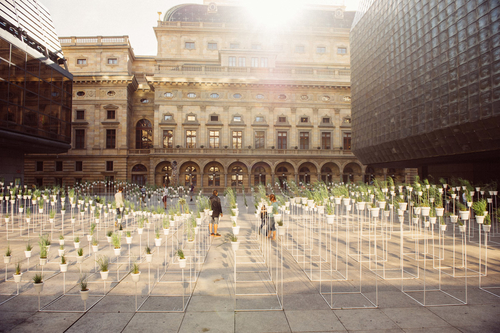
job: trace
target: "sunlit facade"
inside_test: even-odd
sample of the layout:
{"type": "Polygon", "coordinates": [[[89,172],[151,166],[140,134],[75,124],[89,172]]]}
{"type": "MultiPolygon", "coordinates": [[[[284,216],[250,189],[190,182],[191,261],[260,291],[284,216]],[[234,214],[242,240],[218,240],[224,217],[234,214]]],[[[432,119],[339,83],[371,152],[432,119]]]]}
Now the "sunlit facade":
{"type": "Polygon", "coordinates": [[[157,56],[136,56],[126,36],[100,37],[62,37],[60,41],[71,71],[74,75],[72,119],[72,148],[67,154],[58,156],[63,170],[56,171],[53,155],[32,155],[27,165],[43,164],[50,172],[28,172],[27,177],[33,182],[41,178],[43,186],[59,182],[70,184],[84,180],[126,180],[141,184],[194,185],[207,191],[213,188],[249,186],[293,180],[305,183],[317,181],[367,181],[372,176],[396,176],[403,182],[407,175],[404,169],[394,170],[368,168],[360,163],[351,152],[350,44],[349,32],[355,12],[345,12],[343,6],[323,6],[303,9],[289,22],[269,30],[269,25],[255,19],[245,8],[226,3],[185,4],[171,8],[160,18],[154,30],[158,41],[157,56]]]}

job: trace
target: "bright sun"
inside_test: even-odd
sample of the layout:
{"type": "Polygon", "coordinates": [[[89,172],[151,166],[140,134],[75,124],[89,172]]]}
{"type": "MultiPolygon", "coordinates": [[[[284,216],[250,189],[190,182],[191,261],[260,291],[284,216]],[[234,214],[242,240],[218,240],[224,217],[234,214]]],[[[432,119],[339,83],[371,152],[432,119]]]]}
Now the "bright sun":
{"type": "Polygon", "coordinates": [[[261,27],[271,29],[280,27],[292,22],[294,18],[304,5],[304,2],[300,0],[240,0],[243,5],[247,10],[249,14],[253,16],[253,20],[261,27]]]}

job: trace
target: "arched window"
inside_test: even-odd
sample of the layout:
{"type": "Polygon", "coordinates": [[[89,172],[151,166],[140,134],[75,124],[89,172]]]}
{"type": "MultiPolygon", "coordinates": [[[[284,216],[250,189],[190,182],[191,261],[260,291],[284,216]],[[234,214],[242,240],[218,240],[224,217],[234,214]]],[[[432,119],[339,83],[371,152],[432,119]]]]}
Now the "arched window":
{"type": "Polygon", "coordinates": [[[146,119],[141,119],[143,120],[138,121],[136,127],[136,149],[149,149],[153,147],[153,131],[152,127],[151,122],[146,119]]]}
{"type": "Polygon", "coordinates": [[[254,169],[254,186],[258,186],[260,184],[265,185],[266,183],[266,172],[264,167],[260,166],[254,169]]]}
{"type": "Polygon", "coordinates": [[[208,178],[208,186],[220,186],[220,168],[217,166],[212,166],[207,170],[209,171],[208,178]]]}
{"type": "Polygon", "coordinates": [[[310,172],[309,168],[305,167],[303,167],[299,169],[299,182],[301,182],[304,184],[309,184],[310,182],[310,172]]]}
{"type": "Polygon", "coordinates": [[[278,180],[280,184],[280,187],[284,187],[284,185],[287,180],[288,174],[289,174],[288,169],[287,167],[283,166],[280,167],[275,170],[277,170],[278,180]]]}
{"type": "Polygon", "coordinates": [[[343,178],[344,183],[353,182],[354,180],[354,173],[352,168],[351,167],[347,167],[343,169],[345,170],[344,171],[343,178]]]}
{"type": "Polygon", "coordinates": [[[185,170],[185,186],[189,186],[192,184],[196,186],[197,180],[197,168],[194,166],[188,166],[185,170]]]}
{"type": "Polygon", "coordinates": [[[162,180],[163,178],[163,184],[166,184],[168,188],[172,183],[172,172],[173,170],[171,165],[169,164],[167,165],[166,165],[161,169],[161,173],[163,174],[162,180]]]}
{"type": "Polygon", "coordinates": [[[243,170],[240,166],[236,166],[231,169],[231,186],[237,187],[235,186],[241,186],[243,183],[243,170]]]}
{"type": "Polygon", "coordinates": [[[147,182],[147,169],[144,165],[140,164],[138,164],[132,167],[132,183],[139,185],[145,185],[147,182]]]}
{"type": "Polygon", "coordinates": [[[332,170],[331,168],[327,166],[323,166],[321,170],[321,178],[324,183],[328,184],[332,182],[332,170]]]}

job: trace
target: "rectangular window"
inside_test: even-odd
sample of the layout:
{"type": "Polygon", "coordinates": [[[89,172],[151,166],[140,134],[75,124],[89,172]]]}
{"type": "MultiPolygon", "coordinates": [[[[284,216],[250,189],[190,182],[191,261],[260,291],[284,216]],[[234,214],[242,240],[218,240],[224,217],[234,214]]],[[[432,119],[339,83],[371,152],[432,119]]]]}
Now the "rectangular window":
{"type": "Polygon", "coordinates": [[[251,67],[259,67],[259,58],[256,57],[252,57],[251,60],[251,67]]]}
{"type": "Polygon", "coordinates": [[[83,129],[76,129],[75,132],[75,149],[84,149],[85,147],[85,130],[83,129]]]}
{"type": "Polygon", "coordinates": [[[63,171],[63,162],[61,161],[56,161],[55,169],[57,169],[54,171],[63,171]]]}
{"type": "Polygon", "coordinates": [[[267,66],[268,68],[268,58],[261,58],[261,62],[260,67],[266,68],[267,66]]]}
{"type": "Polygon", "coordinates": [[[115,110],[107,110],[107,119],[115,119],[115,110]]]}
{"type": "Polygon", "coordinates": [[[241,149],[242,147],[242,131],[233,131],[232,134],[232,142],[233,148],[237,149],[241,149]]]}
{"type": "Polygon", "coordinates": [[[106,161],[106,171],[113,171],[113,161],[106,161]]]}
{"type": "Polygon", "coordinates": [[[43,171],[43,161],[37,161],[36,164],[36,171],[43,171]]]}
{"type": "Polygon", "coordinates": [[[233,122],[240,122],[242,121],[242,117],[240,116],[234,116],[233,118],[233,122]]]}
{"type": "Polygon", "coordinates": [[[299,135],[299,148],[302,149],[309,149],[309,132],[300,132],[299,135]]]}
{"type": "Polygon", "coordinates": [[[185,42],[185,49],[195,49],[195,43],[193,42],[185,42]]]}
{"type": "Polygon", "coordinates": [[[320,54],[322,54],[326,53],[326,47],[317,47],[317,51],[316,52],[320,54]]]}
{"type": "Polygon", "coordinates": [[[84,120],[85,118],[85,111],[83,110],[76,110],[76,119],[79,120],[84,120]]]}
{"type": "Polygon", "coordinates": [[[214,122],[218,122],[219,120],[219,119],[218,115],[214,115],[210,116],[211,121],[214,122]]]}
{"type": "Polygon", "coordinates": [[[119,64],[118,63],[118,59],[116,58],[108,58],[108,64],[113,65],[119,64]]]}
{"type": "Polygon", "coordinates": [[[116,130],[114,129],[107,129],[106,132],[106,149],[114,149],[116,146],[116,130]]]}
{"type": "Polygon", "coordinates": [[[173,148],[173,130],[164,130],[163,133],[163,148],[173,148]]]}
{"type": "Polygon", "coordinates": [[[339,47],[337,50],[337,53],[340,54],[347,54],[347,48],[343,47],[339,47]]]}
{"type": "Polygon", "coordinates": [[[305,51],[305,47],[302,45],[296,45],[295,48],[295,53],[304,53],[305,51]]]}
{"type": "Polygon", "coordinates": [[[196,130],[187,130],[186,133],[186,148],[196,148],[196,130]]]}
{"type": "Polygon", "coordinates": [[[75,171],[83,171],[83,162],[81,161],[75,161],[75,171]]]}
{"type": "Polygon", "coordinates": [[[265,147],[265,131],[255,131],[254,138],[254,145],[255,149],[264,149],[265,147]]]}
{"type": "Polygon", "coordinates": [[[230,43],[230,49],[239,49],[239,43],[230,43]]]}
{"type": "Polygon", "coordinates": [[[244,57],[239,57],[238,60],[238,66],[241,67],[245,67],[246,65],[246,58],[244,57]]]}
{"type": "Polygon", "coordinates": [[[308,117],[301,117],[300,120],[301,123],[308,123],[308,117]]]}
{"type": "Polygon", "coordinates": [[[278,122],[281,123],[285,123],[287,121],[286,118],[287,117],[278,117],[278,122]]]}
{"type": "Polygon", "coordinates": [[[349,132],[344,132],[343,135],[343,149],[346,150],[351,150],[351,133],[349,132]]]}
{"type": "Polygon", "coordinates": [[[75,184],[82,184],[82,178],[75,178],[75,184]]]}
{"type": "Polygon", "coordinates": [[[77,59],[77,65],[85,65],[87,64],[87,60],[85,59],[77,59]]]}
{"type": "Polygon", "coordinates": [[[164,115],[164,121],[171,121],[173,120],[173,116],[171,115],[164,115]]]}
{"type": "Polygon", "coordinates": [[[217,43],[208,43],[208,49],[211,50],[217,50],[217,43]]]}
{"type": "Polygon", "coordinates": [[[233,67],[237,66],[236,65],[236,57],[232,56],[228,57],[228,66],[233,67]]]}
{"type": "Polygon", "coordinates": [[[209,147],[212,148],[219,148],[220,141],[219,137],[220,133],[217,129],[216,131],[209,131],[209,147]]]}
{"type": "Polygon", "coordinates": [[[331,149],[331,133],[329,132],[324,132],[322,133],[321,142],[321,148],[324,149],[331,149]]]}
{"type": "Polygon", "coordinates": [[[330,118],[323,118],[322,122],[325,124],[331,123],[330,122],[330,118]]]}
{"type": "Polygon", "coordinates": [[[62,186],[63,184],[62,178],[58,177],[56,177],[55,180],[55,185],[58,186],[62,186]]]}
{"type": "Polygon", "coordinates": [[[287,132],[280,132],[282,131],[278,132],[278,149],[287,149],[287,132]]]}
{"type": "Polygon", "coordinates": [[[254,43],[256,44],[251,44],[251,48],[254,50],[260,50],[262,49],[262,45],[260,44],[254,43]]]}
{"type": "Polygon", "coordinates": [[[43,186],[43,178],[35,178],[35,182],[37,187],[39,187],[39,188],[43,186]]]}
{"type": "Polygon", "coordinates": [[[264,122],[264,117],[262,116],[256,116],[255,121],[256,122],[264,122]]]}
{"type": "Polygon", "coordinates": [[[190,116],[187,116],[187,121],[193,122],[196,121],[196,116],[192,115],[188,115],[190,116]]]}

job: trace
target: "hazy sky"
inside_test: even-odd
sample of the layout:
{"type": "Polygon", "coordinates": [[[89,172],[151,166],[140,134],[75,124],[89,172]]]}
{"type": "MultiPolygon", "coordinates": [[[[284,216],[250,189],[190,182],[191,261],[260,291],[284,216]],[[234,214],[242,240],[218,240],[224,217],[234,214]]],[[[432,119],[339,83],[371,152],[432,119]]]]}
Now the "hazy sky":
{"type": "MultiPolygon", "coordinates": [[[[157,25],[158,16],[157,12],[163,12],[162,16],[171,8],[179,4],[188,3],[202,4],[204,0],[145,0],[139,1],[133,0],[39,0],[50,11],[57,32],[60,37],[75,36],[117,36],[128,35],[132,46],[136,55],[156,55],[157,46],[153,27],[157,25]]],[[[346,10],[355,11],[359,0],[345,0],[346,10]]],[[[304,0],[313,3],[327,4],[336,2],[325,0],[304,0]]],[[[274,1],[298,1],[296,0],[268,0],[269,2],[274,1]]]]}

